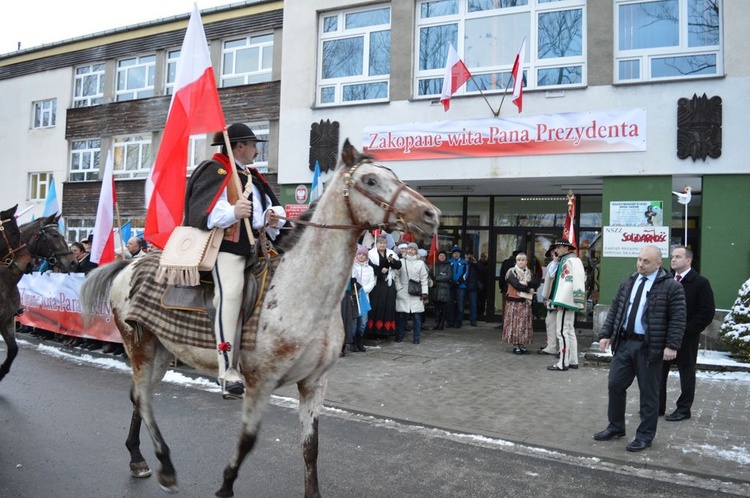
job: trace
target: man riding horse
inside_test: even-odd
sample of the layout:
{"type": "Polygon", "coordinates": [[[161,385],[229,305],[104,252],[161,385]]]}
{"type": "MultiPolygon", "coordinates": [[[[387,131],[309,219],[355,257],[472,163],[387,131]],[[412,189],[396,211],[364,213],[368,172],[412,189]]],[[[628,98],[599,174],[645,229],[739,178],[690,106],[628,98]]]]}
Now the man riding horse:
{"type": "Polygon", "coordinates": [[[256,246],[251,244],[243,218],[249,219],[256,239],[265,225],[266,213],[270,213],[265,235],[274,242],[280,234],[280,229],[283,225],[286,214],[264,177],[254,168],[250,167],[258,153],[257,142],[267,142],[257,138],[249,127],[241,123],[235,123],[228,127],[227,132],[233,156],[243,192],[238,192],[231,177],[233,170],[222,132],[214,133],[212,146],[222,146],[221,151],[199,165],[189,180],[186,191],[185,213],[184,224],[204,230],[209,230],[216,227],[225,229],[224,236],[212,274],[214,283],[214,294],[213,303],[216,310],[214,329],[217,346],[220,385],[225,399],[240,398],[244,391],[242,378],[236,368],[241,334],[241,308],[243,297],[245,268],[256,260],[256,246]]]}

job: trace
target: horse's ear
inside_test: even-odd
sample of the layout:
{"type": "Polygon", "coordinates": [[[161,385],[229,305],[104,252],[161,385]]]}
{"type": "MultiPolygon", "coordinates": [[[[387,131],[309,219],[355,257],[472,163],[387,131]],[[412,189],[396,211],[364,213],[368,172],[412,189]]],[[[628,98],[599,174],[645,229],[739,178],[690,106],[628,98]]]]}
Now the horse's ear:
{"type": "Polygon", "coordinates": [[[46,217],[45,222],[47,224],[57,224],[60,216],[62,215],[60,214],[53,214],[46,217]]]}
{"type": "Polygon", "coordinates": [[[16,213],[18,206],[18,204],[17,204],[14,206],[8,211],[10,216],[16,215],[14,214],[16,213]]]}
{"type": "Polygon", "coordinates": [[[360,155],[358,151],[353,147],[347,137],[343,145],[341,158],[343,163],[348,167],[350,167],[355,164],[356,160],[360,155]]]}

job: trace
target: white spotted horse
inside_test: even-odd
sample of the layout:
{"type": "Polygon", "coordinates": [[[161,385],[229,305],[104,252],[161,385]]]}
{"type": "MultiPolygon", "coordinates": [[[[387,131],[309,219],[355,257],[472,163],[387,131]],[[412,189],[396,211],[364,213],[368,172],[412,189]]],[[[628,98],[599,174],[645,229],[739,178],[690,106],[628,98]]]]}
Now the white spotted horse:
{"type": "MultiPolygon", "coordinates": [[[[359,236],[366,230],[376,228],[407,231],[429,238],[438,228],[440,211],[422,196],[401,181],[392,170],[376,163],[369,156],[361,154],[346,140],[342,152],[341,161],[324,193],[309,216],[309,222],[299,221],[291,237],[295,242],[283,252],[254,314],[244,327],[240,366],[246,387],[242,411],[242,428],[236,452],[223,472],[223,481],[216,497],[231,497],[240,466],[255,444],[262,416],[274,389],[294,383],[298,386],[305,497],[320,497],[317,470],[318,442],[318,421],[327,385],[327,376],[338,358],[344,339],[344,330],[340,310],[359,236]],[[254,340],[247,345],[248,324],[253,324],[254,340]]],[[[172,332],[144,326],[127,319],[132,312],[133,299],[143,286],[133,279],[146,258],[133,262],[115,262],[90,272],[80,294],[85,311],[93,311],[109,298],[115,322],[121,333],[133,370],[131,397],[134,408],[127,445],[131,455],[131,476],[146,478],[151,472],[139,449],[140,422],[145,423],[155,446],[156,455],[161,465],[158,475],[160,486],[167,491],[177,490],[177,480],[170,453],[154,418],[152,400],[155,386],[163,377],[173,356],[211,376],[217,373],[217,357],[210,320],[205,320],[207,342],[201,347],[185,344],[172,332]]]]}

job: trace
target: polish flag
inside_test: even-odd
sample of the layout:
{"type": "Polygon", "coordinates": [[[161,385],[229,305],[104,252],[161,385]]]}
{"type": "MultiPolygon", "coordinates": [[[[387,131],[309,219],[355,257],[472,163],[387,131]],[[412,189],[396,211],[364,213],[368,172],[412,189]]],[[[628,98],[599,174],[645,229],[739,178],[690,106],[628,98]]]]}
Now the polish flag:
{"type": "Polygon", "coordinates": [[[197,5],[194,5],[177,64],[174,91],[161,143],[153,169],[147,182],[146,199],[149,199],[144,235],[149,242],[160,248],[164,247],[173,229],[182,223],[187,171],[189,139],[191,135],[223,130],[226,126],[219,98],[206,39],[197,5]]]}
{"type": "Polygon", "coordinates": [[[114,205],[116,201],[115,188],[113,174],[113,157],[110,149],[107,156],[100,194],[91,247],[90,261],[101,266],[102,265],[114,261],[115,257],[114,244],[115,239],[113,230],[114,226],[114,205]]]}
{"type": "Polygon", "coordinates": [[[463,62],[459,57],[453,45],[451,43],[449,47],[441,95],[441,100],[445,111],[449,111],[451,96],[467,81],[471,78],[471,74],[463,62]]]}
{"type": "MultiPolygon", "coordinates": [[[[575,204],[576,200],[575,196],[571,192],[568,196],[568,203],[563,232],[563,239],[566,240],[577,247],[575,230],[574,226],[575,212],[575,204]]],[[[578,253],[578,249],[576,249],[576,253],[578,253]]]]}
{"type": "Polygon", "coordinates": [[[518,113],[522,113],[523,100],[523,69],[525,53],[526,37],[524,36],[521,46],[517,55],[511,72],[514,79],[513,96],[512,103],[518,107],[518,113]]]}

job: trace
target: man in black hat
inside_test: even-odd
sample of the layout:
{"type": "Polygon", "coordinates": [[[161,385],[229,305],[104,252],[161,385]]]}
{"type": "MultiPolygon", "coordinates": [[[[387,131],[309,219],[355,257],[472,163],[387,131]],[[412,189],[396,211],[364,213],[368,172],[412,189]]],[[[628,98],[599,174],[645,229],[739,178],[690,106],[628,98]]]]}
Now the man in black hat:
{"type": "Polygon", "coordinates": [[[216,310],[215,329],[219,367],[219,379],[225,399],[240,397],[244,392],[242,378],[237,370],[236,355],[240,345],[241,323],[241,307],[244,285],[244,273],[248,258],[254,255],[255,248],[250,243],[243,219],[249,218],[256,239],[265,225],[266,213],[269,213],[269,225],[265,227],[267,238],[276,240],[284,223],[285,212],[264,177],[254,168],[250,167],[258,153],[257,142],[267,142],[257,138],[249,127],[241,123],[235,123],[228,127],[227,131],[236,168],[243,191],[238,193],[232,178],[233,170],[221,131],[214,134],[212,146],[222,146],[221,151],[197,167],[187,184],[184,224],[206,230],[218,227],[226,229],[215,266],[212,272],[214,281],[214,305],[216,310]]]}
{"type": "Polygon", "coordinates": [[[554,254],[559,258],[554,278],[545,278],[545,283],[543,289],[543,296],[548,302],[548,313],[555,313],[555,330],[560,352],[558,362],[546,368],[551,371],[566,371],[570,368],[578,369],[578,351],[574,323],[576,312],[583,309],[585,305],[586,295],[585,284],[586,280],[585,271],[582,263],[575,253],[576,246],[569,241],[561,239],[556,241],[552,244],[554,254]]]}

